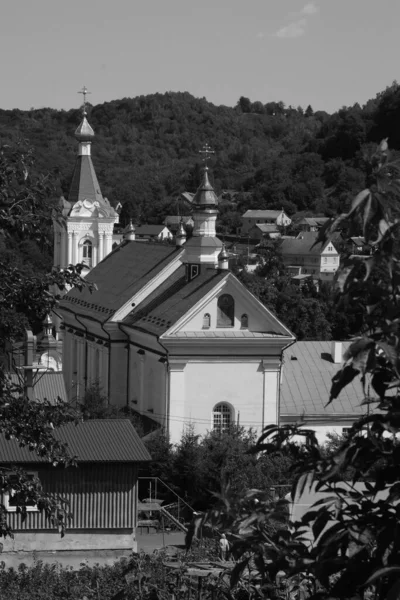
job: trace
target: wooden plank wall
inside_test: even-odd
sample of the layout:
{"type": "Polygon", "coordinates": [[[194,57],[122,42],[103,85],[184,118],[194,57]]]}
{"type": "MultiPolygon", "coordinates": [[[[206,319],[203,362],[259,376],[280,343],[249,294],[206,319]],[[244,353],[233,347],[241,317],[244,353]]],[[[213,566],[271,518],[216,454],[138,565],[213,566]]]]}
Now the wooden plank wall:
{"type": "MultiPolygon", "coordinates": [[[[36,471],[45,491],[49,493],[58,495],[69,501],[69,509],[73,514],[73,520],[67,525],[68,529],[116,529],[133,528],[136,524],[136,503],[137,467],[132,464],[113,464],[91,465],[87,464],[65,469],[43,468],[43,464],[36,468],[31,465],[24,467],[30,471],[36,471]]],[[[20,515],[14,512],[9,512],[7,520],[14,531],[23,530],[53,529],[51,522],[47,520],[44,513],[35,511],[27,513],[26,519],[23,523],[20,515]]]]}

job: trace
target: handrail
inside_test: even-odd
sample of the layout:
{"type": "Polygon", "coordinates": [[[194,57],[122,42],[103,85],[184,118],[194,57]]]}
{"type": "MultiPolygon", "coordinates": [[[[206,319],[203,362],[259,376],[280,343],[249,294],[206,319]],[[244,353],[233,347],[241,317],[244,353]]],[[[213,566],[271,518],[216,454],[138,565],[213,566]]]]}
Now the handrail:
{"type": "Polygon", "coordinates": [[[142,480],[156,480],[162,484],[165,487],[173,494],[177,497],[179,501],[183,503],[187,508],[189,508],[192,513],[194,512],[194,509],[184,500],[167,484],[158,477],[140,477],[137,479],[142,480]]]}

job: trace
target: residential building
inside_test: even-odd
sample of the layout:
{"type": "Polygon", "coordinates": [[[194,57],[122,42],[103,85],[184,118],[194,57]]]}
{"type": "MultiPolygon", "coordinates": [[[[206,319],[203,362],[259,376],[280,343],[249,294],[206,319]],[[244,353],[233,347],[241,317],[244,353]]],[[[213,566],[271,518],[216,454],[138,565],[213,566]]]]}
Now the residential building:
{"type": "Polygon", "coordinates": [[[18,557],[23,561],[33,552],[38,559],[51,553],[54,561],[60,556],[64,561],[83,555],[97,562],[111,553],[113,560],[137,550],[136,540],[138,471],[140,464],[152,460],[129,419],[101,419],[67,424],[54,430],[54,437],[57,441],[68,444],[70,454],[77,457],[77,467],[56,468],[45,458],[23,446],[13,439],[8,440],[0,433],[0,465],[9,469],[22,468],[39,479],[45,492],[62,498],[68,502],[68,511],[72,513],[72,520],[67,523],[67,533],[63,538],[43,511],[39,512],[37,506],[28,503],[25,520],[17,510],[17,499],[12,492],[3,494],[0,501],[4,505],[8,522],[15,534],[14,538],[6,537],[2,544],[2,560],[12,557],[14,562],[18,557]]]}
{"type": "Polygon", "coordinates": [[[169,228],[164,225],[154,225],[144,224],[142,225],[135,225],[135,235],[137,240],[139,240],[166,241],[173,239],[173,235],[169,228]]]}
{"type": "Polygon", "coordinates": [[[331,240],[323,244],[316,244],[317,237],[317,233],[311,232],[302,232],[294,239],[283,239],[280,249],[284,263],[292,275],[312,275],[319,278],[322,281],[332,281],[334,276],[340,265],[340,256],[331,240]]]}
{"type": "Polygon", "coordinates": [[[283,209],[281,210],[249,210],[244,213],[241,218],[242,222],[241,235],[247,235],[252,227],[257,224],[273,224],[282,227],[286,227],[290,225],[292,221],[283,209]]]}
{"type": "Polygon", "coordinates": [[[281,237],[281,232],[279,228],[276,224],[265,223],[263,224],[259,224],[253,225],[248,232],[249,239],[261,241],[263,239],[276,239],[281,237]]]}
{"type": "Polygon", "coordinates": [[[296,227],[300,230],[304,232],[316,232],[330,219],[327,217],[305,217],[296,223],[296,227]]]}
{"type": "Polygon", "coordinates": [[[194,224],[193,220],[191,216],[169,215],[164,219],[164,224],[174,235],[178,231],[180,224],[183,223],[184,227],[192,229],[194,224]]]}
{"type": "Polygon", "coordinates": [[[81,396],[91,381],[99,381],[112,404],[134,408],[138,413],[151,418],[168,431],[173,442],[178,442],[187,425],[193,425],[196,434],[204,434],[211,429],[224,430],[235,422],[261,430],[264,425],[278,422],[278,395],[282,350],[295,341],[291,332],[245,288],[229,270],[223,243],[216,237],[215,226],[218,200],[209,180],[207,167],[202,181],[193,199],[193,236],[181,247],[127,239],[89,273],[88,280],[96,283],[97,289],[92,292],[72,290],[61,300],[60,311],[64,320],[64,376],[71,400],[81,396]]]}

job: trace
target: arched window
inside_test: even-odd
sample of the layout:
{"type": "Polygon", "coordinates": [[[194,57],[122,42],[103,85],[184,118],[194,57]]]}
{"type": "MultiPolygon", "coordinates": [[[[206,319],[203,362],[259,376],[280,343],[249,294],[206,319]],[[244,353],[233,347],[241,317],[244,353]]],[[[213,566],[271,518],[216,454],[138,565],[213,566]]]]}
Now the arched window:
{"type": "Polygon", "coordinates": [[[228,404],[224,403],[219,403],[214,407],[213,412],[213,430],[221,433],[225,432],[229,430],[233,422],[233,413],[232,409],[228,404]]]}
{"type": "Polygon", "coordinates": [[[243,314],[241,317],[241,329],[248,329],[248,316],[247,314],[243,314]]]}
{"type": "Polygon", "coordinates": [[[217,311],[217,327],[234,327],[234,300],[232,296],[228,294],[223,294],[218,298],[217,311]]]}
{"type": "Polygon", "coordinates": [[[86,263],[89,266],[91,266],[92,260],[92,252],[93,254],[92,242],[89,240],[85,240],[82,246],[82,261],[86,263]]]}
{"type": "Polygon", "coordinates": [[[209,313],[205,313],[203,317],[203,329],[209,329],[211,325],[211,317],[209,313]]]}

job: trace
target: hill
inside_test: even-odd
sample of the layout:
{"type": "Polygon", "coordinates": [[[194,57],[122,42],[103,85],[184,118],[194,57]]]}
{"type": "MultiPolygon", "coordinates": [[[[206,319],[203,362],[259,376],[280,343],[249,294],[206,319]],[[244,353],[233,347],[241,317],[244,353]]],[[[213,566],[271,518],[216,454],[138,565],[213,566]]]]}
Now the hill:
{"type": "MultiPolygon", "coordinates": [[[[215,190],[233,189],[243,192],[236,197],[238,212],[251,208],[284,208],[291,214],[301,211],[331,215],[343,210],[355,192],[364,186],[367,176],[364,157],[374,142],[388,136],[391,147],[400,150],[400,86],[395,83],[364,106],[345,107],[333,114],[284,107],[283,102],[264,104],[242,97],[235,108],[216,106],[204,99],[193,98],[188,92],[159,94],[124,99],[89,107],[89,120],[96,133],[92,154],[103,193],[113,203],[119,201],[125,205],[125,216],[129,213],[135,220],[156,222],[176,208],[176,199],[182,190],[194,191],[198,185],[200,164],[198,151],[207,141],[216,152],[212,165],[215,190]]],[[[35,150],[37,171],[52,173],[59,193],[67,194],[77,148],[73,133],[81,118],[80,110],[60,111],[44,108],[36,110],[0,110],[0,136],[3,144],[12,144],[20,138],[27,139],[35,150]]],[[[229,208],[223,210],[222,220],[228,230],[233,216],[229,208]]]]}

